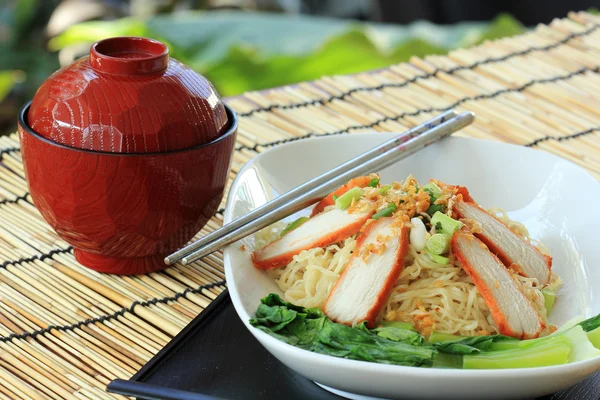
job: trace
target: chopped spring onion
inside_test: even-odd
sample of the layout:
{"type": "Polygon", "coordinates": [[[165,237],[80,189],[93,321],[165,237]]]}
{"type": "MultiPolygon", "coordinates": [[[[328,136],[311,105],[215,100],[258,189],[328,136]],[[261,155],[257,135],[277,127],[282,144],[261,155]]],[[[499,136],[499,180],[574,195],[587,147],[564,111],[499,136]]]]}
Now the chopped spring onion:
{"type": "Polygon", "coordinates": [[[379,183],[380,179],[378,178],[372,178],[368,184],[369,188],[370,187],[376,188],[379,183]]]}
{"type": "Polygon", "coordinates": [[[373,215],[371,218],[376,220],[382,217],[387,217],[392,215],[393,213],[397,208],[396,204],[392,201],[388,206],[373,215]]]}
{"type": "Polygon", "coordinates": [[[433,343],[440,342],[457,340],[466,338],[464,337],[466,336],[461,336],[457,335],[442,333],[437,331],[433,331],[430,335],[428,339],[429,342],[433,343]]]}
{"type": "Polygon", "coordinates": [[[432,253],[427,250],[426,249],[426,253],[435,263],[443,265],[447,265],[449,262],[450,261],[448,257],[446,257],[432,253]]]}
{"type": "Polygon", "coordinates": [[[414,248],[414,249],[418,251],[422,251],[425,247],[427,238],[427,231],[425,226],[423,222],[420,218],[416,218],[412,217],[411,220],[412,227],[409,234],[409,238],[410,242],[414,248]]]}
{"type": "Polygon", "coordinates": [[[431,204],[427,211],[427,214],[431,216],[437,212],[443,212],[444,210],[444,206],[441,204],[431,204]]]}
{"type": "Polygon", "coordinates": [[[428,183],[422,187],[422,190],[427,191],[430,197],[431,203],[431,204],[441,196],[442,191],[434,182],[430,182],[428,183]]]}
{"type": "Polygon", "coordinates": [[[431,219],[431,224],[437,226],[438,221],[440,223],[442,228],[442,232],[448,235],[452,235],[456,231],[460,230],[463,224],[459,221],[453,219],[445,214],[441,212],[436,212],[431,219]]]}
{"type": "Polygon", "coordinates": [[[381,187],[379,191],[379,194],[384,195],[390,190],[392,186],[390,185],[386,185],[382,187],[381,187]]]}
{"type": "Polygon", "coordinates": [[[439,211],[439,212],[443,212],[445,207],[441,204],[434,204],[437,199],[441,196],[442,190],[434,182],[430,182],[421,188],[429,194],[430,200],[430,206],[427,211],[427,214],[432,215],[439,211]]]}
{"type": "Polygon", "coordinates": [[[335,200],[335,205],[340,209],[345,210],[351,206],[352,202],[359,199],[363,194],[362,188],[354,187],[346,192],[340,196],[335,200]]]}
{"type": "Polygon", "coordinates": [[[297,228],[301,225],[306,222],[311,218],[308,217],[301,217],[290,223],[281,231],[280,236],[281,237],[293,230],[297,228]]]}
{"type": "Polygon", "coordinates": [[[468,369],[489,369],[512,368],[526,368],[565,364],[569,359],[569,355],[571,351],[571,341],[566,337],[562,335],[561,336],[549,337],[545,340],[524,348],[516,348],[498,351],[484,352],[474,355],[465,355],[463,358],[463,368],[468,369]]]}
{"type": "Polygon", "coordinates": [[[437,255],[441,255],[447,253],[449,250],[449,244],[450,240],[448,235],[440,233],[436,233],[427,240],[425,244],[426,249],[430,252],[437,255]]]}
{"type": "Polygon", "coordinates": [[[557,295],[555,291],[548,288],[545,288],[541,290],[544,297],[546,311],[546,315],[548,315],[551,311],[555,302],[557,295]]]}

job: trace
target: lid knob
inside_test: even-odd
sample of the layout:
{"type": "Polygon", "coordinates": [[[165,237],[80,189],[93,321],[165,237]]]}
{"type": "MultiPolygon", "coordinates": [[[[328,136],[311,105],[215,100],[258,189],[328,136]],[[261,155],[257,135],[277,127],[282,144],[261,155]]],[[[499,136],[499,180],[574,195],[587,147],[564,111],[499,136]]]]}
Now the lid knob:
{"type": "Polygon", "coordinates": [[[90,65],[96,72],[117,75],[140,75],[156,73],[163,71],[168,67],[169,57],[169,50],[166,45],[153,39],[137,37],[115,37],[99,41],[90,47],[90,65]]]}

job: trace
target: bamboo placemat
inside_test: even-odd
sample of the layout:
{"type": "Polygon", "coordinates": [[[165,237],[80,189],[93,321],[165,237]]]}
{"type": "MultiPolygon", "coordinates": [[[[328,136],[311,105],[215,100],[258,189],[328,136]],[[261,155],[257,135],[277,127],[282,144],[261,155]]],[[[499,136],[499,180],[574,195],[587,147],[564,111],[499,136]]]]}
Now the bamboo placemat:
{"type": "MultiPolygon", "coordinates": [[[[475,111],[477,121],[458,135],[509,142],[548,151],[581,165],[598,179],[600,172],[600,87],[600,18],[586,13],[573,13],[568,17],[520,36],[488,43],[475,48],[455,51],[446,56],[432,56],[376,71],[350,76],[325,77],[317,81],[261,92],[248,93],[227,102],[240,113],[240,128],[231,177],[250,159],[265,150],[279,144],[311,137],[367,131],[402,131],[450,108],[475,111]]],[[[144,276],[124,277],[99,274],[80,266],[74,259],[71,248],[51,230],[33,206],[24,176],[18,138],[14,135],[0,139],[0,399],[89,398],[109,399],[120,397],[105,392],[105,386],[116,377],[127,379],[225,289],[222,254],[215,254],[188,266],[177,265],[162,272],[144,276]]],[[[216,229],[223,222],[221,208],[199,235],[216,229]]]]}

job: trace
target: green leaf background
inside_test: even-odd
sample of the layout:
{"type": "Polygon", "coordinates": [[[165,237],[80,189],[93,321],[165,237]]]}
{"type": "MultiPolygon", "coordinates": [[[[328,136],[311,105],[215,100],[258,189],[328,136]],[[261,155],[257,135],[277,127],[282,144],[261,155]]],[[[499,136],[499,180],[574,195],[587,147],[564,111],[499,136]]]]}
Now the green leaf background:
{"type": "Polygon", "coordinates": [[[444,54],[455,48],[474,45],[487,40],[521,33],[526,29],[509,15],[501,15],[489,23],[465,23],[444,27],[425,22],[418,22],[405,26],[353,22],[344,20],[298,16],[284,16],[273,14],[224,11],[215,11],[157,16],[145,21],[128,18],[114,21],[95,21],[75,25],[49,42],[50,50],[55,51],[70,46],[93,42],[111,36],[131,35],[152,37],[166,42],[170,46],[172,56],[203,74],[215,85],[222,96],[233,96],[247,91],[262,89],[316,79],[324,75],[349,74],[380,68],[406,61],[412,56],[422,57],[431,54],[444,54]]]}

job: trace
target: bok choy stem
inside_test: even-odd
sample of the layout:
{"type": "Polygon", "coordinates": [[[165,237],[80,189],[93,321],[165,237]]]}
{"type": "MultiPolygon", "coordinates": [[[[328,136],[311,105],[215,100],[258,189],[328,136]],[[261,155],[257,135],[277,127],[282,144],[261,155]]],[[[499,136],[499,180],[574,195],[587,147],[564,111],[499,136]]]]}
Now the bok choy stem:
{"type": "Polygon", "coordinates": [[[516,368],[529,368],[563,364],[567,363],[571,349],[571,345],[569,339],[562,335],[560,336],[552,337],[538,343],[525,348],[518,348],[506,350],[479,353],[474,355],[465,355],[463,358],[463,368],[468,369],[493,369],[516,368]]]}

